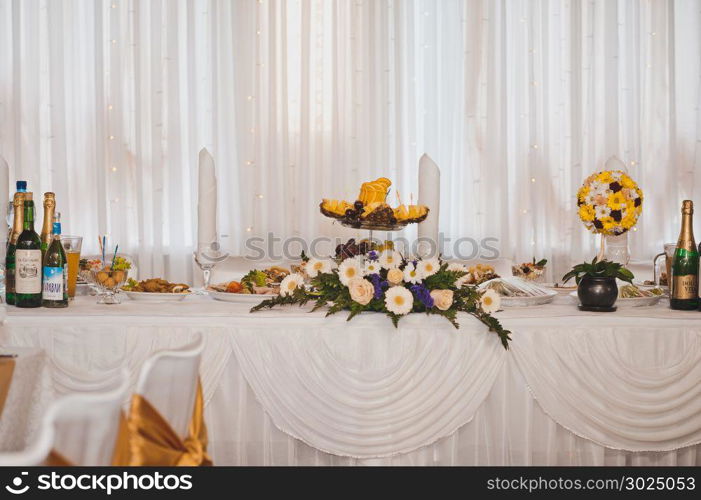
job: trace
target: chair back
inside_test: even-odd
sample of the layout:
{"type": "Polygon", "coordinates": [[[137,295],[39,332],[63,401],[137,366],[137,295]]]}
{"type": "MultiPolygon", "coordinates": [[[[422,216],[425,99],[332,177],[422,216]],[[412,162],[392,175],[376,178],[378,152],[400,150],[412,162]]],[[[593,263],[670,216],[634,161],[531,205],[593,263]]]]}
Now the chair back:
{"type": "Polygon", "coordinates": [[[108,466],[112,463],[119,427],[122,404],[127,397],[129,386],[128,374],[125,369],[116,385],[106,392],[96,393],[78,393],[66,395],[53,403],[46,412],[37,439],[24,451],[0,454],[0,465],[31,466],[42,464],[53,449],[73,465],[86,466],[108,466]]]}
{"type": "Polygon", "coordinates": [[[149,402],[163,417],[169,424],[177,435],[184,439],[188,434],[188,427],[192,417],[197,390],[201,353],[203,348],[202,337],[198,334],[196,340],[180,349],[163,351],[156,353],[145,362],[139,376],[136,388],[136,392],[149,402]]]}

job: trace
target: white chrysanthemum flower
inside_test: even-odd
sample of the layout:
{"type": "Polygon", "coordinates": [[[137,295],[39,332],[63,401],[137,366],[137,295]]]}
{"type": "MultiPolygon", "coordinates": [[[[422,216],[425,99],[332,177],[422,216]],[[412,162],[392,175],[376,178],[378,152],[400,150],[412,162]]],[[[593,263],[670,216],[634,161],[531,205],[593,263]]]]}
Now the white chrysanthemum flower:
{"type": "Polygon", "coordinates": [[[440,267],[440,263],[439,259],[434,257],[429,259],[421,260],[418,262],[417,267],[418,270],[424,278],[428,277],[434,274],[439,271],[440,267]]]}
{"type": "Polygon", "coordinates": [[[618,171],[612,171],[611,174],[611,178],[615,181],[620,181],[622,177],[622,172],[618,171]]]}
{"type": "Polygon", "coordinates": [[[338,269],[340,282],[344,285],[348,287],[348,283],[354,278],[358,278],[363,276],[363,271],[361,262],[355,258],[348,258],[343,261],[340,265],[338,269]]]}
{"type": "Polygon", "coordinates": [[[495,291],[491,289],[487,289],[483,294],[480,300],[481,307],[484,312],[490,314],[499,310],[501,303],[501,296],[495,291]]]}
{"type": "Polygon", "coordinates": [[[611,210],[608,206],[604,205],[598,205],[596,206],[595,207],[595,214],[596,218],[600,220],[610,215],[611,210]]]}
{"type": "Polygon", "coordinates": [[[608,187],[609,186],[605,185],[598,181],[592,181],[590,185],[590,193],[593,193],[594,195],[599,194],[604,194],[608,187]]]}
{"type": "Polygon", "coordinates": [[[591,192],[585,196],[584,199],[585,204],[590,205],[594,205],[595,203],[595,195],[591,192]]]}
{"type": "Polygon", "coordinates": [[[299,273],[295,273],[289,275],[284,278],[280,285],[280,295],[284,297],[290,295],[299,287],[303,287],[304,282],[304,278],[299,273]]]}
{"type": "Polygon", "coordinates": [[[404,315],[410,312],[413,307],[413,295],[409,290],[402,286],[395,286],[388,289],[385,293],[385,305],[388,311],[398,315],[404,315]]]}
{"type": "Polygon", "coordinates": [[[367,275],[379,273],[381,269],[381,266],[378,261],[368,260],[365,262],[364,269],[364,274],[367,275]]]}
{"type": "Polygon", "coordinates": [[[307,262],[304,267],[305,271],[309,277],[314,278],[320,273],[329,273],[336,268],[336,263],[329,259],[322,259],[310,258],[307,262]]]}
{"type": "Polygon", "coordinates": [[[399,253],[393,250],[386,250],[381,252],[379,256],[379,262],[382,268],[387,269],[391,269],[399,267],[401,263],[401,257],[399,253]]]}
{"type": "Polygon", "coordinates": [[[404,269],[404,281],[414,284],[421,282],[423,280],[423,276],[418,269],[417,270],[413,263],[408,263],[404,269]]]}

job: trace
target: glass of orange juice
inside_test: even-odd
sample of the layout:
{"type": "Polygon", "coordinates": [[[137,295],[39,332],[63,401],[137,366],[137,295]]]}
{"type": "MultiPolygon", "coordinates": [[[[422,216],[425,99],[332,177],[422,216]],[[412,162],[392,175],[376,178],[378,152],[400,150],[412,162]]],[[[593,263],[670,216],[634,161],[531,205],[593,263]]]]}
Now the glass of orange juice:
{"type": "Polygon", "coordinates": [[[79,268],[82,243],[82,237],[78,236],[62,235],[61,240],[66,256],[68,268],[67,288],[69,299],[73,299],[75,297],[76,289],[76,285],[79,268]]]}

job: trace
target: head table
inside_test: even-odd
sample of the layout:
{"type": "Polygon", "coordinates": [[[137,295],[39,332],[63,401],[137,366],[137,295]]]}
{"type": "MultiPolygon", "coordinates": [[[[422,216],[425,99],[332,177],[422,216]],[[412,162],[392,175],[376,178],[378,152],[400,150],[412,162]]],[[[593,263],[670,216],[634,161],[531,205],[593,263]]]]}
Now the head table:
{"type": "Polygon", "coordinates": [[[72,391],[97,391],[110,385],[126,365],[134,383],[142,362],[157,350],[184,345],[200,332],[205,344],[201,368],[210,448],[215,464],[334,465],[358,464],[599,465],[695,465],[701,461],[701,313],[671,311],[666,304],[602,314],[580,312],[566,296],[549,305],[505,310],[496,315],[512,333],[511,349],[505,352],[496,336],[468,314],[459,316],[459,331],[442,318],[415,314],[402,319],[397,329],[382,315],[366,312],[347,323],[343,314],[325,318],[323,312],[310,313],[295,307],[249,314],[250,304],[225,303],[192,295],[180,303],[151,304],[126,300],[120,305],[96,305],[94,297],[78,297],[69,308],[21,310],[9,306],[0,339],[2,345],[41,348],[47,355],[52,391],[46,391],[47,399],[72,391]]]}

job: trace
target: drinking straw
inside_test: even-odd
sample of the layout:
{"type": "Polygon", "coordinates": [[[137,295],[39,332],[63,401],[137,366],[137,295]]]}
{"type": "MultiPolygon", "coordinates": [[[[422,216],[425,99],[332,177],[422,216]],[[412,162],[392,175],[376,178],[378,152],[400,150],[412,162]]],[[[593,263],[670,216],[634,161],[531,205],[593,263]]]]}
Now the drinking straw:
{"type": "Polygon", "coordinates": [[[118,243],[115,248],[115,249],[112,261],[110,268],[112,270],[113,270],[115,261],[116,259],[118,248],[118,243]]]}
{"type": "Polygon", "coordinates": [[[106,256],[105,252],[106,248],[106,236],[103,236],[102,239],[102,259],[103,267],[105,266],[106,262],[106,256]]]}

